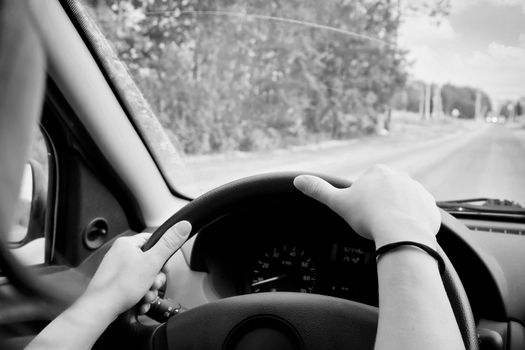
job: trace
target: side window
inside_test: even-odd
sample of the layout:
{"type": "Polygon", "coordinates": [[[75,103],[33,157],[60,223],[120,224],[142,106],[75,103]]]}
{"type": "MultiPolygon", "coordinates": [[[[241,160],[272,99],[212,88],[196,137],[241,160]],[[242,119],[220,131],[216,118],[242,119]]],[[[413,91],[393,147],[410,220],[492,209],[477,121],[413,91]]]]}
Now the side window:
{"type": "Polygon", "coordinates": [[[18,202],[16,204],[14,223],[8,237],[8,243],[11,248],[13,253],[25,264],[32,265],[44,263],[45,257],[45,244],[44,240],[47,198],[49,173],[48,154],[47,146],[40,129],[33,141],[29,159],[25,166],[22,178],[18,202]]]}

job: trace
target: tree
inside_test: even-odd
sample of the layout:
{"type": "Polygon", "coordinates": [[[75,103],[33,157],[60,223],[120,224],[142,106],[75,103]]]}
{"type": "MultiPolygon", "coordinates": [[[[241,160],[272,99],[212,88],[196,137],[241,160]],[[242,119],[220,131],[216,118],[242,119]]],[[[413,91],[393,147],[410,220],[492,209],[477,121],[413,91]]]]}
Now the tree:
{"type": "Polygon", "coordinates": [[[471,119],[475,117],[475,113],[476,95],[477,93],[481,94],[481,109],[486,113],[492,110],[490,99],[486,93],[478,89],[467,87],[459,87],[449,84],[443,86],[441,91],[444,111],[446,114],[451,115],[453,109],[457,109],[462,117],[471,119]]]}
{"type": "Polygon", "coordinates": [[[395,46],[399,22],[399,3],[395,1],[358,0],[338,0],[323,2],[312,0],[255,0],[248,2],[237,0],[164,1],[160,0],[86,0],[110,40],[166,129],[187,154],[209,153],[236,150],[248,151],[272,148],[324,139],[341,139],[372,131],[378,114],[385,112],[395,93],[405,85],[407,73],[406,53],[395,46]]]}

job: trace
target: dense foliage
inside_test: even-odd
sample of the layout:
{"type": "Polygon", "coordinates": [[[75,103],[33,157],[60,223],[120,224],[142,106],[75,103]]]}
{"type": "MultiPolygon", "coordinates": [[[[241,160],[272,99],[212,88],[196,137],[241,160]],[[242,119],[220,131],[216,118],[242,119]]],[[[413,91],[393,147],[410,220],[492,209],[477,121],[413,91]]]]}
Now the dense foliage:
{"type": "Polygon", "coordinates": [[[453,115],[453,110],[457,110],[461,118],[472,119],[476,117],[476,103],[479,103],[478,117],[483,117],[493,110],[493,106],[489,97],[484,91],[471,87],[462,87],[451,84],[439,85],[431,84],[428,90],[426,84],[420,81],[409,81],[406,85],[395,94],[393,100],[393,108],[400,110],[404,110],[412,112],[420,113],[424,107],[425,92],[431,94],[430,107],[433,113],[448,115],[453,115]],[[440,101],[440,106],[433,106],[436,99],[436,95],[439,95],[440,101]]]}
{"type": "Polygon", "coordinates": [[[476,99],[479,98],[481,116],[484,116],[488,112],[492,110],[491,101],[487,94],[477,89],[469,87],[459,87],[449,84],[447,84],[442,87],[441,91],[443,102],[444,113],[451,114],[453,109],[457,109],[463,118],[474,118],[476,115],[476,99]]]}
{"type": "Polygon", "coordinates": [[[188,155],[236,150],[246,151],[275,148],[327,139],[340,139],[373,132],[378,116],[390,106],[394,93],[404,86],[406,78],[406,54],[395,45],[399,21],[399,1],[355,0],[255,0],[249,1],[227,0],[168,1],[162,0],[86,0],[107,35],[166,129],[188,155]]]}

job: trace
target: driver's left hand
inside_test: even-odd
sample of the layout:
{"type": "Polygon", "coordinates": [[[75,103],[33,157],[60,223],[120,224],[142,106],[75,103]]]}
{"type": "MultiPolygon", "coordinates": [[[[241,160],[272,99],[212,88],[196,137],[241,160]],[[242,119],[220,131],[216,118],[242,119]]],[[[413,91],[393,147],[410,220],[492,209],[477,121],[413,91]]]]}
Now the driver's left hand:
{"type": "Polygon", "coordinates": [[[152,301],[156,299],[158,290],[165,282],[167,276],[161,271],[166,261],[185,241],[191,231],[191,224],[185,220],[174,225],[149,251],[143,252],[141,248],[151,235],[150,233],[142,233],[134,236],[118,238],[106,255],[81,298],[92,305],[107,305],[108,311],[115,317],[134,306],[142,299],[142,303],[140,307],[140,313],[146,313],[152,301]]]}

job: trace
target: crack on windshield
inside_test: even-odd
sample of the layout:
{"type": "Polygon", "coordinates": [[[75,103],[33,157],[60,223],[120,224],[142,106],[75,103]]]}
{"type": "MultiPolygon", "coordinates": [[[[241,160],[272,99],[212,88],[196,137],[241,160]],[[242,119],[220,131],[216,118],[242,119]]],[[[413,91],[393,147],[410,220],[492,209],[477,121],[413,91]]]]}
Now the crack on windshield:
{"type": "MultiPolygon", "coordinates": [[[[291,24],[295,24],[317,29],[321,29],[352,37],[366,40],[389,46],[396,47],[397,43],[391,43],[382,39],[368,35],[342,29],[313,22],[283,17],[255,14],[251,14],[243,12],[219,11],[183,11],[178,13],[181,15],[187,14],[198,15],[222,16],[237,17],[245,20],[254,19],[265,20],[291,24]]],[[[163,15],[172,13],[176,10],[163,10],[161,11],[148,11],[144,14],[147,16],[163,15]]]]}

